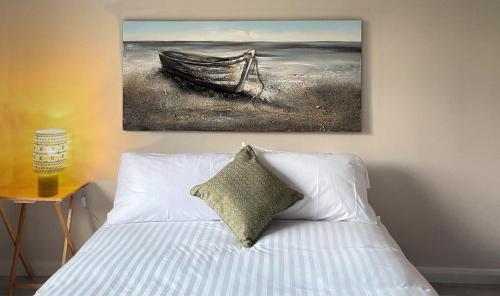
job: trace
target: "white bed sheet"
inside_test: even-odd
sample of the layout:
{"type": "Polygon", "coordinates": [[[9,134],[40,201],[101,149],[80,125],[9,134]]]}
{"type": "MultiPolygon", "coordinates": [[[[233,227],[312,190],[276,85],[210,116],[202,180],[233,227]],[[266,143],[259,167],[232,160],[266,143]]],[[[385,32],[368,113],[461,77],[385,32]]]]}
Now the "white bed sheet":
{"type": "Polygon", "coordinates": [[[107,225],[100,228],[68,263],[51,277],[35,295],[41,296],[48,295],[227,295],[378,295],[437,295],[430,285],[407,260],[384,226],[349,222],[319,221],[275,220],[254,247],[248,249],[241,247],[221,221],[166,222],[107,225]]]}

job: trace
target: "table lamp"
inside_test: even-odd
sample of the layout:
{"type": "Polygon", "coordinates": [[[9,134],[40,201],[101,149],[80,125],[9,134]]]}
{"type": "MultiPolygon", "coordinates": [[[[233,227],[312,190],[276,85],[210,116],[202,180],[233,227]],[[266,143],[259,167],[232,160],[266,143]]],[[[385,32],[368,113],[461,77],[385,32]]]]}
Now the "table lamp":
{"type": "Polygon", "coordinates": [[[33,171],[38,174],[38,195],[41,197],[48,197],[56,195],[58,192],[58,174],[63,171],[66,165],[67,147],[67,135],[66,131],[58,129],[48,129],[44,130],[37,130],[34,134],[33,157],[33,171]]]}

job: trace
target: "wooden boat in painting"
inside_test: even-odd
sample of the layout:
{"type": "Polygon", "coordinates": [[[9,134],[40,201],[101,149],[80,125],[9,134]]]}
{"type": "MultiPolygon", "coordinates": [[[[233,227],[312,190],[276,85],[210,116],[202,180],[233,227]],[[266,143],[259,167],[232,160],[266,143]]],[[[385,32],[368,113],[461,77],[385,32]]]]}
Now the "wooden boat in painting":
{"type": "Polygon", "coordinates": [[[163,68],[167,72],[179,76],[194,83],[200,84],[213,89],[231,93],[237,93],[242,92],[250,72],[252,68],[257,66],[255,54],[255,50],[249,50],[239,56],[225,57],[219,57],[190,53],[186,53],[175,51],[164,51],[158,54],[163,68]]]}

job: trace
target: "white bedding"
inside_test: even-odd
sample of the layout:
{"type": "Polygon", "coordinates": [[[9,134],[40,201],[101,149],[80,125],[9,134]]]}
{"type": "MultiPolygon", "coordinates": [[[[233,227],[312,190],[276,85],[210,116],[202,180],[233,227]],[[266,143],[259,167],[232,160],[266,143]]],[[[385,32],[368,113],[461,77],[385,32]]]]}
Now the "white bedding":
{"type": "Polygon", "coordinates": [[[345,222],[317,221],[275,220],[256,244],[250,249],[242,248],[221,221],[165,222],[136,223],[117,225],[106,225],[99,229],[74,257],[39,289],[36,295],[230,295],[377,295],[383,296],[396,295],[437,295],[435,291],[407,260],[397,245],[382,225],[345,222]]]}

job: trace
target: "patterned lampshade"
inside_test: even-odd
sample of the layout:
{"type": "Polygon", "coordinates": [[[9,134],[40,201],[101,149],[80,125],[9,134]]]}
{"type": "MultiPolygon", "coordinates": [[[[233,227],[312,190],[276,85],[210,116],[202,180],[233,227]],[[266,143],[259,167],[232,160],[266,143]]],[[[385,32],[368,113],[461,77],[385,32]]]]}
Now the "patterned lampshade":
{"type": "Polygon", "coordinates": [[[54,174],[63,171],[66,165],[67,149],[67,135],[66,131],[57,129],[49,129],[45,130],[41,130],[35,131],[34,135],[33,158],[33,172],[40,174],[54,174]]]}

